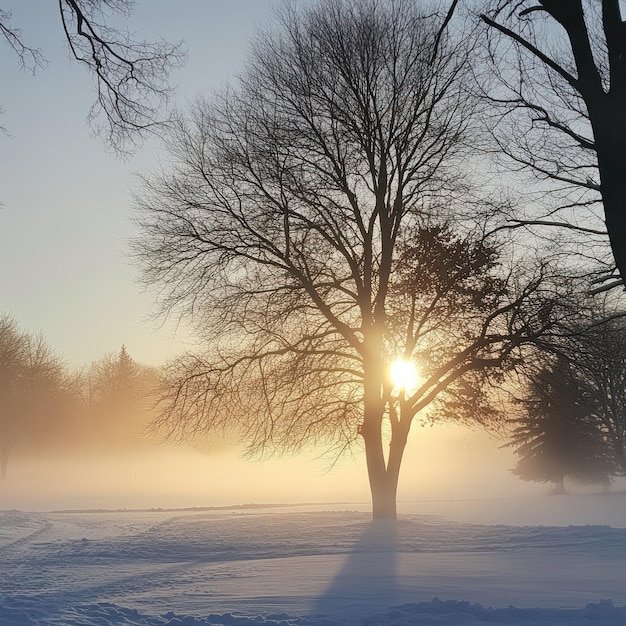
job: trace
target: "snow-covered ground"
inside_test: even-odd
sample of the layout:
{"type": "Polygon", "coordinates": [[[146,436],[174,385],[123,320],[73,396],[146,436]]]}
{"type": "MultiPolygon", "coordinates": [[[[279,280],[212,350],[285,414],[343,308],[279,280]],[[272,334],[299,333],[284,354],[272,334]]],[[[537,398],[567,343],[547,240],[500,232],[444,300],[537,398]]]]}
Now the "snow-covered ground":
{"type": "Polygon", "coordinates": [[[60,625],[69,626],[148,625],[152,626],[249,625],[257,624],[315,626],[354,625],[521,625],[613,626],[626,625],[626,493],[509,501],[402,503],[399,522],[371,522],[367,505],[321,505],[192,510],[45,512],[0,511],[0,626],[60,625]],[[516,516],[527,525],[511,525],[508,519],[516,516]]]}

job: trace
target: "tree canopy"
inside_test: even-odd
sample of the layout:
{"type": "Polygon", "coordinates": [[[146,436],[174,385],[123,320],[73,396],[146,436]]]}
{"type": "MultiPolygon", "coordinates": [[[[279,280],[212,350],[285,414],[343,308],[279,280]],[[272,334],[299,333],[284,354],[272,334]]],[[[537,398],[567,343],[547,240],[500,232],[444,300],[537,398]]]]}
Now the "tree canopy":
{"type": "Polygon", "coordinates": [[[50,432],[49,425],[59,416],[61,407],[69,391],[69,378],[62,364],[42,335],[31,335],[20,330],[16,321],[4,313],[0,318],[0,478],[6,478],[9,457],[16,447],[38,432],[40,439],[50,432]]]}

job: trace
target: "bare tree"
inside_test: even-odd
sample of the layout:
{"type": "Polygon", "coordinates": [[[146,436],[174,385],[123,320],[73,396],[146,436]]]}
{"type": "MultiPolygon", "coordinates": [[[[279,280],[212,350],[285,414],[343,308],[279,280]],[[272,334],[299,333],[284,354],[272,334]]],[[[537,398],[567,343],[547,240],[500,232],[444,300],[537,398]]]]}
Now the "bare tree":
{"type": "Polygon", "coordinates": [[[255,453],[277,447],[294,451],[311,442],[342,448],[363,439],[375,518],[395,518],[399,469],[413,420],[448,416],[486,421],[495,416],[484,384],[487,372],[512,366],[522,346],[533,341],[550,325],[558,300],[546,278],[547,266],[534,271],[520,262],[508,270],[500,259],[500,246],[463,222],[456,211],[471,198],[461,172],[468,153],[464,137],[474,106],[463,85],[468,56],[463,42],[450,39],[436,13],[426,16],[412,2],[322,1],[318,6],[281,15],[280,30],[257,41],[249,70],[234,89],[196,105],[189,120],[182,117],[168,138],[172,169],[147,178],[137,201],[143,234],[134,247],[149,282],[160,286],[163,308],[191,316],[207,349],[204,354],[188,354],[171,365],[163,414],[157,423],[169,436],[182,438],[221,429],[234,429],[255,453]],[[419,368],[419,381],[393,382],[389,366],[399,357],[419,368]]]}
{"type": "Polygon", "coordinates": [[[30,443],[40,438],[46,431],[45,422],[52,422],[58,415],[61,407],[60,398],[66,393],[67,375],[61,361],[56,357],[43,335],[32,335],[22,332],[14,319],[5,314],[0,317],[0,479],[6,478],[9,459],[16,446],[30,443]]]}
{"type": "MultiPolygon", "coordinates": [[[[170,70],[181,64],[185,56],[181,44],[172,45],[164,41],[150,42],[135,39],[129,34],[106,24],[112,12],[128,17],[134,5],[134,0],[58,0],[61,26],[72,58],[93,73],[96,91],[96,99],[89,113],[89,120],[96,132],[103,134],[117,151],[126,148],[158,123],[160,114],[171,92],[166,80],[170,70]]],[[[45,58],[40,48],[30,46],[24,38],[22,30],[12,25],[12,16],[10,11],[0,9],[0,36],[4,37],[23,68],[34,72],[45,64],[45,58]]]]}
{"type": "MultiPolygon", "coordinates": [[[[135,361],[129,354],[124,344],[117,353],[110,352],[74,373],[72,388],[77,399],[74,416],[75,424],[69,425],[73,431],[72,446],[79,440],[81,448],[119,449],[123,447],[139,447],[149,445],[150,441],[145,435],[154,416],[155,395],[159,377],[158,370],[135,361]]],[[[63,439],[61,445],[67,444],[63,439]]]]}
{"type": "Polygon", "coordinates": [[[492,101],[499,105],[494,131],[503,152],[523,169],[529,169],[551,186],[541,188],[540,193],[548,191],[555,202],[549,211],[536,217],[517,216],[516,226],[561,226],[584,233],[588,251],[606,229],[614,261],[613,269],[601,280],[605,289],[622,283],[626,274],[626,154],[626,48],[625,27],[618,0],[595,2],[584,0],[494,0],[480,17],[491,29],[491,56],[498,77],[497,86],[491,93],[492,101]]]}
{"type": "Polygon", "coordinates": [[[14,413],[14,394],[15,382],[19,375],[20,365],[24,349],[24,339],[18,329],[15,320],[4,314],[0,319],[0,463],[0,479],[6,478],[9,457],[15,442],[16,419],[14,413]]]}

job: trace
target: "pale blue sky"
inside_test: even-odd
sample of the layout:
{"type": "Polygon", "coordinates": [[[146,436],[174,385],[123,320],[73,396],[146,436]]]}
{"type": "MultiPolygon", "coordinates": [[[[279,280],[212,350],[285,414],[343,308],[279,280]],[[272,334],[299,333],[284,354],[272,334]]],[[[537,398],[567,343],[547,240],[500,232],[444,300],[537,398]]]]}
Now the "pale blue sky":
{"type": "MultiPolygon", "coordinates": [[[[123,342],[136,360],[156,364],[176,351],[185,334],[145,320],[154,310],[154,299],[135,283],[136,270],[125,257],[128,239],[132,236],[130,188],[137,183],[134,174],[154,168],[159,144],[151,140],[126,163],[115,158],[99,139],[92,138],[85,119],[93,99],[92,78],[84,69],[69,61],[55,2],[51,0],[2,0],[2,8],[13,10],[13,25],[21,27],[27,44],[40,47],[49,64],[35,75],[19,71],[17,61],[4,41],[0,43],[1,108],[5,109],[0,121],[12,137],[0,136],[0,224],[0,312],[11,312],[27,331],[44,331],[54,348],[73,365],[87,363],[108,351],[116,351],[123,342]]],[[[183,105],[197,94],[219,87],[244,66],[247,44],[257,28],[270,22],[274,3],[270,0],[139,0],[127,27],[148,39],[161,36],[171,41],[186,40],[190,56],[185,67],[174,75],[177,102],[183,105]]]]}

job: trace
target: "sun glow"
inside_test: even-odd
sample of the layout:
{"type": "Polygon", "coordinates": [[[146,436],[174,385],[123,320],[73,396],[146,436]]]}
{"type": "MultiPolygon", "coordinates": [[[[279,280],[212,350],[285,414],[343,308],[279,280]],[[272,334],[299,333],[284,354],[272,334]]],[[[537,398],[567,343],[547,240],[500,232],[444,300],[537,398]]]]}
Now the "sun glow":
{"type": "Polygon", "coordinates": [[[416,367],[412,362],[401,359],[396,359],[391,365],[390,370],[390,374],[393,385],[398,389],[411,390],[416,388],[419,379],[419,375],[416,367]]]}

